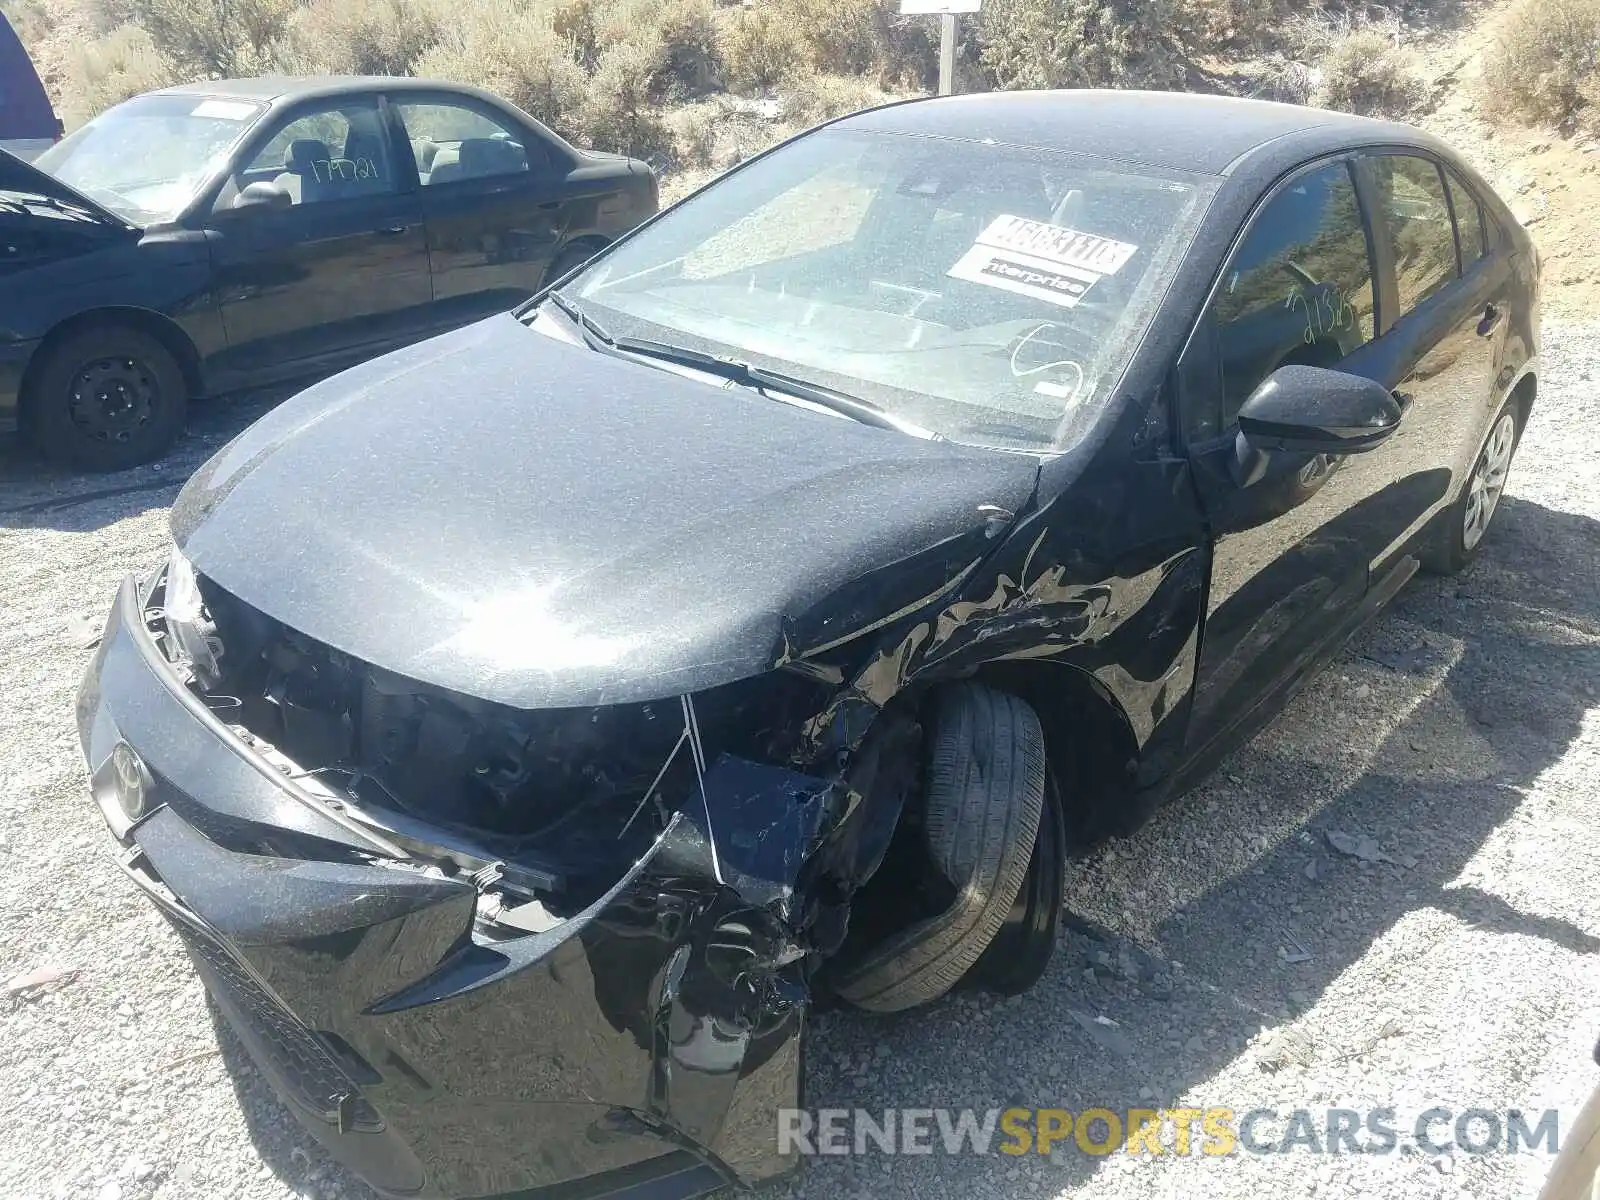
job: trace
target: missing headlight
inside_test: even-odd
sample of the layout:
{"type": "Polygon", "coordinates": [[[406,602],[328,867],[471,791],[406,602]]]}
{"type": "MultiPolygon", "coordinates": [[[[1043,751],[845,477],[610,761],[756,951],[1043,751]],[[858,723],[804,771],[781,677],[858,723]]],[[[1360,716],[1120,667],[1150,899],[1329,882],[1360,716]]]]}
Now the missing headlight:
{"type": "Polygon", "coordinates": [[[162,611],[165,627],[171,642],[171,657],[176,664],[191,671],[197,684],[203,688],[215,687],[220,678],[218,659],[221,653],[221,644],[207,615],[197,576],[192,565],[176,545],[170,557],[166,575],[162,611]]]}

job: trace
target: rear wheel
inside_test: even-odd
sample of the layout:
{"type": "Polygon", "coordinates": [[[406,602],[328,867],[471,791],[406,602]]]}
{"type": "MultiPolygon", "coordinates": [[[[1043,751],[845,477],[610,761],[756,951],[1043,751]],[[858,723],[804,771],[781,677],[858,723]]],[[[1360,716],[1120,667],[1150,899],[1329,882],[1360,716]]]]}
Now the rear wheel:
{"type": "Polygon", "coordinates": [[[101,324],[72,333],[44,351],[44,357],[33,372],[23,407],[23,419],[32,442],[46,458],[87,471],[112,471],[136,466],[160,456],[174,443],[184,427],[189,390],[177,359],[159,340],[141,330],[121,324],[101,324]]]}
{"type": "Polygon", "coordinates": [[[1506,402],[1496,417],[1474,461],[1471,472],[1460,496],[1445,512],[1433,546],[1424,556],[1424,566],[1438,574],[1454,574],[1464,569],[1479,553],[1503,494],[1514,454],[1520,439],[1520,406],[1514,398],[1506,402]]]}
{"type": "Polygon", "coordinates": [[[601,247],[583,243],[578,243],[569,246],[558,254],[546,274],[545,281],[547,285],[555,282],[582,265],[600,251],[601,247]]]}

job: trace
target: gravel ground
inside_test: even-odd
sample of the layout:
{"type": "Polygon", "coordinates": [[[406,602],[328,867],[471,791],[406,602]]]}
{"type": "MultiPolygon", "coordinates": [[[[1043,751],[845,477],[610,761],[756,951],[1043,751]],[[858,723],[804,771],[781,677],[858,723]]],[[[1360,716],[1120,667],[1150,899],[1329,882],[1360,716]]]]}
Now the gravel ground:
{"type": "MultiPolygon", "coordinates": [[[[1402,1124],[1429,1105],[1575,1112],[1598,1075],[1588,1056],[1600,1023],[1600,914],[1593,906],[1600,808],[1600,435],[1592,378],[1600,368],[1600,324],[1549,326],[1545,386],[1485,558],[1460,581],[1419,580],[1213,782],[1171,806],[1137,837],[1109,846],[1080,866],[1069,895],[1074,918],[1044,983],[1015,1001],[961,994],[913,1016],[888,1019],[833,1012],[816,1021],[808,1082],[816,1106],[862,1107],[1226,1105],[1236,1110],[1395,1106],[1402,1124]],[[1370,863],[1331,848],[1329,832],[1376,844],[1386,859],[1370,863]]],[[[209,408],[181,455],[164,467],[88,481],[53,475],[0,445],[0,841],[11,867],[0,879],[0,980],[47,963],[76,968],[72,979],[33,999],[0,1000],[0,1195],[126,1198],[371,1196],[298,1130],[214,1019],[176,940],[154,910],[116,876],[100,819],[88,801],[71,718],[84,617],[100,621],[119,575],[163,555],[165,510],[180,479],[271,397],[209,408]],[[111,494],[62,507],[58,501],[91,490],[111,494]]],[[[779,1193],[795,1197],[1047,1197],[1528,1196],[1549,1165],[1544,1155],[1261,1155],[1098,1158],[1060,1149],[1049,1156],[823,1158],[779,1193]]]]}

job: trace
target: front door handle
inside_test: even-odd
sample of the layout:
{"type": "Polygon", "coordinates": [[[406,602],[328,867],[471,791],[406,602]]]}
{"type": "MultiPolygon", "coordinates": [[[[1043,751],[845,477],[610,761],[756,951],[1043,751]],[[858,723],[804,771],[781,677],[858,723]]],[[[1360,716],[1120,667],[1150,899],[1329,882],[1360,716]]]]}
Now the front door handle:
{"type": "Polygon", "coordinates": [[[1477,327],[1478,336],[1488,336],[1499,324],[1503,315],[1501,310],[1495,303],[1488,303],[1485,308],[1477,327]]]}
{"type": "Polygon", "coordinates": [[[407,232],[407,226],[400,225],[379,228],[374,231],[377,236],[390,237],[402,235],[407,232]]]}

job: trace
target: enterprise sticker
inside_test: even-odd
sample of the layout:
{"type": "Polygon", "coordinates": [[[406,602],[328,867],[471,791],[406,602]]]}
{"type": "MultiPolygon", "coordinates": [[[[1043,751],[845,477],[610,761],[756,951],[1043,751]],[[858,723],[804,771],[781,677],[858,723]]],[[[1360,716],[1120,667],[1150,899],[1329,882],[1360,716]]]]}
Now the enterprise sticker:
{"type": "Polygon", "coordinates": [[[1094,283],[1124,266],[1138,249],[1136,245],[1072,229],[1004,214],[990,223],[947,275],[1037,298],[1066,307],[1074,307],[1094,283]]]}

